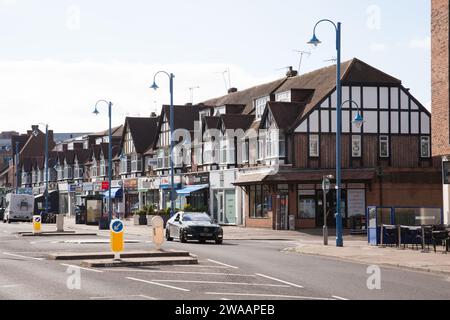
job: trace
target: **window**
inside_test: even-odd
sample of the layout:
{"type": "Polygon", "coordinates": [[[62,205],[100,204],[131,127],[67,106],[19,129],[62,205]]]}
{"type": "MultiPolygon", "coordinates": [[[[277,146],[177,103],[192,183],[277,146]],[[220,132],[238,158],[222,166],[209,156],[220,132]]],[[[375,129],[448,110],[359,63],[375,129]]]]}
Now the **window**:
{"type": "Polygon", "coordinates": [[[269,213],[272,209],[272,201],[270,193],[268,191],[267,187],[259,185],[254,186],[250,186],[249,196],[249,200],[250,218],[267,218],[269,213]]]}
{"type": "Polygon", "coordinates": [[[72,166],[71,168],[71,166],[65,165],[64,170],[64,178],[65,180],[69,180],[73,178],[72,166]]]}
{"type": "Polygon", "coordinates": [[[310,135],[309,140],[309,156],[312,157],[319,157],[319,136],[317,135],[310,135]]]}
{"type": "Polygon", "coordinates": [[[244,163],[248,163],[249,161],[249,141],[247,138],[242,144],[242,162],[244,163]]]}
{"type": "Polygon", "coordinates": [[[278,102],[291,102],[291,91],[283,91],[285,92],[280,92],[276,94],[275,99],[278,102]]]}
{"type": "Polygon", "coordinates": [[[384,158],[388,158],[389,156],[389,137],[387,136],[380,136],[379,145],[380,151],[379,149],[380,155],[380,157],[384,158]]]}
{"type": "Polygon", "coordinates": [[[158,153],[157,168],[159,169],[163,169],[164,167],[164,149],[160,149],[159,148],[158,153]]]}
{"type": "Polygon", "coordinates": [[[424,158],[429,158],[431,153],[430,142],[430,137],[421,137],[421,157],[424,158]]]}
{"type": "Polygon", "coordinates": [[[301,219],[315,219],[316,217],[316,209],[315,190],[311,192],[315,194],[313,195],[308,195],[309,193],[308,191],[300,190],[298,192],[298,218],[301,219]]]}
{"type": "Polygon", "coordinates": [[[265,108],[267,104],[270,100],[270,98],[271,97],[267,96],[255,100],[254,104],[256,112],[256,120],[261,119],[265,110],[265,108]]]}
{"type": "Polygon", "coordinates": [[[142,172],[142,156],[137,154],[133,154],[131,158],[131,171],[134,172],[142,172]]]}
{"type": "Polygon", "coordinates": [[[361,149],[362,151],[361,145],[362,147],[361,140],[361,136],[359,135],[353,135],[352,138],[352,157],[355,158],[360,158],[362,154],[361,149]]]}
{"type": "Polygon", "coordinates": [[[278,148],[279,155],[277,155],[281,158],[286,157],[286,146],[285,135],[281,132],[279,132],[279,150],[278,148]]]}
{"type": "Polygon", "coordinates": [[[122,156],[120,160],[120,173],[123,174],[127,174],[128,172],[128,157],[126,156],[122,156]]]}
{"type": "Polygon", "coordinates": [[[258,160],[263,160],[265,157],[265,139],[264,134],[261,134],[258,139],[258,160]]]}
{"type": "Polygon", "coordinates": [[[220,150],[221,148],[220,157],[220,163],[222,164],[226,164],[227,162],[227,150],[228,142],[226,138],[225,137],[221,140],[220,145],[220,150]]]}

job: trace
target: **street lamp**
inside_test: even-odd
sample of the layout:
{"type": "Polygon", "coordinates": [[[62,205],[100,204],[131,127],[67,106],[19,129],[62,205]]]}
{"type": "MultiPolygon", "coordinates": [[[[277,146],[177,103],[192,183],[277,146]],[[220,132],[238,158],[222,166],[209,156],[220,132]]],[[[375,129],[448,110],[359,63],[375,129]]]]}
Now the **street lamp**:
{"type": "Polygon", "coordinates": [[[334,26],[336,34],[337,66],[336,80],[337,102],[337,113],[336,148],[336,212],[336,247],[343,247],[343,231],[342,224],[341,201],[341,142],[342,120],[342,99],[341,76],[341,22],[336,23],[328,19],[323,19],[316,23],[313,30],[313,36],[308,43],[317,47],[321,42],[316,35],[316,29],[319,24],[323,22],[331,23],[334,26]]]}
{"type": "Polygon", "coordinates": [[[327,210],[326,206],[327,200],[327,195],[329,191],[331,183],[330,180],[334,178],[334,176],[332,175],[326,175],[328,176],[323,176],[322,186],[323,192],[323,219],[324,217],[323,232],[324,246],[328,246],[328,234],[327,215],[327,210]]]}
{"type": "Polygon", "coordinates": [[[365,122],[364,119],[361,114],[361,110],[359,106],[355,101],[351,100],[347,100],[342,103],[342,108],[346,103],[353,104],[357,107],[357,113],[353,121],[351,122],[360,130],[365,122]]]}
{"type": "Polygon", "coordinates": [[[48,214],[48,186],[49,182],[48,169],[48,163],[49,159],[48,152],[48,124],[40,123],[37,125],[44,125],[46,129],[45,130],[45,165],[44,169],[45,173],[45,210],[45,216],[49,215],[48,214]]]}
{"type": "Polygon", "coordinates": [[[161,72],[169,77],[170,87],[170,113],[169,117],[170,135],[170,156],[169,154],[171,173],[171,192],[170,196],[171,206],[171,211],[170,215],[173,216],[175,212],[175,201],[174,178],[174,168],[173,155],[174,143],[173,139],[174,125],[174,119],[173,90],[173,86],[174,74],[163,71],[158,71],[154,76],[153,83],[150,88],[155,90],[160,89],[156,83],[156,78],[161,72]]]}
{"type": "Polygon", "coordinates": [[[109,102],[105,100],[99,100],[95,105],[95,107],[93,112],[96,116],[100,113],[97,108],[100,103],[105,103],[108,105],[109,125],[109,132],[108,137],[109,135],[108,157],[109,157],[108,162],[108,197],[109,195],[108,202],[108,227],[112,220],[112,200],[111,196],[112,174],[112,130],[111,126],[112,118],[112,102],[109,102]]]}

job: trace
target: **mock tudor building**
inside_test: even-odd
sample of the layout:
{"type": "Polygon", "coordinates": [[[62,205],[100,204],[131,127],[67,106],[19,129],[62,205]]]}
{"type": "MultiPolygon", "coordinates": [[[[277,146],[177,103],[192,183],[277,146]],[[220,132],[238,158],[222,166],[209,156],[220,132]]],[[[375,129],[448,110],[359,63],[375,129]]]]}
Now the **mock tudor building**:
{"type": "Polygon", "coordinates": [[[450,43],[449,38],[450,29],[449,22],[449,0],[432,0],[432,108],[433,118],[432,122],[433,134],[433,155],[442,159],[443,163],[443,192],[444,224],[450,224],[450,146],[450,125],[449,82],[450,75],[449,70],[450,59],[449,50],[450,43]]]}

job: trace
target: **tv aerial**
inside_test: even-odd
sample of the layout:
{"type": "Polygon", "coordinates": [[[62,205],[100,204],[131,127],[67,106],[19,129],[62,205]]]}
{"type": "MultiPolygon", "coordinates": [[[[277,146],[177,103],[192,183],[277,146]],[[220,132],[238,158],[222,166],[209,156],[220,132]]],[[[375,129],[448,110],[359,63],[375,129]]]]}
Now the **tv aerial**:
{"type": "Polygon", "coordinates": [[[310,51],[294,50],[296,49],[292,50],[300,55],[300,57],[298,71],[299,75],[300,73],[301,68],[302,64],[303,58],[306,54],[309,57],[312,53],[310,51]]]}

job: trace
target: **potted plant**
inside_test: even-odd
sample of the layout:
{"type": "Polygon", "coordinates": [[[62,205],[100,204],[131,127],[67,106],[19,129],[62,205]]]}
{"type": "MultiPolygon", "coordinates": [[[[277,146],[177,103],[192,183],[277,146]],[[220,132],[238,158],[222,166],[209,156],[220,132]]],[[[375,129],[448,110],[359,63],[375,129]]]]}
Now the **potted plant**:
{"type": "Polygon", "coordinates": [[[147,220],[146,213],[147,215],[146,211],[142,210],[140,210],[136,212],[134,218],[134,225],[147,225],[147,220]]]}

